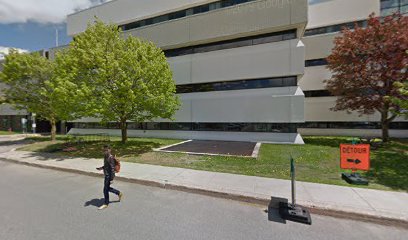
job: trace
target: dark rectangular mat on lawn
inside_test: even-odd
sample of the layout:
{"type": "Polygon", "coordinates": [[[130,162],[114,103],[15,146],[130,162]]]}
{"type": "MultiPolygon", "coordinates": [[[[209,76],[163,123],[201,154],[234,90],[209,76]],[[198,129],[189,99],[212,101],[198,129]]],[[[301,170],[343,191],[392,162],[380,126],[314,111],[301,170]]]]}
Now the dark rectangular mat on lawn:
{"type": "Polygon", "coordinates": [[[166,148],[161,150],[167,151],[188,152],[194,153],[215,154],[225,155],[246,156],[251,156],[256,145],[256,143],[246,142],[221,141],[212,141],[196,140],[188,142],[178,145],[166,148]]]}

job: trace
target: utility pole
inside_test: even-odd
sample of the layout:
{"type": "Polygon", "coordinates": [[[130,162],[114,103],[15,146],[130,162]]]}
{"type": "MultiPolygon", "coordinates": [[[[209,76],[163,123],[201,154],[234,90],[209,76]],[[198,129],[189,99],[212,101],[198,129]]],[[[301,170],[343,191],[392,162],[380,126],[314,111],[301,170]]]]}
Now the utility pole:
{"type": "Polygon", "coordinates": [[[57,48],[59,45],[59,36],[58,27],[55,27],[55,44],[57,48]]]}

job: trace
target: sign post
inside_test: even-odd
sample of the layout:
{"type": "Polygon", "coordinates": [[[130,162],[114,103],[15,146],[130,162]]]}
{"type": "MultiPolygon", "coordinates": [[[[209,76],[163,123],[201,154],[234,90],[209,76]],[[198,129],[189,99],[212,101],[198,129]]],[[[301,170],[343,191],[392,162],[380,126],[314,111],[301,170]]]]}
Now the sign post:
{"type": "Polygon", "coordinates": [[[368,185],[368,180],[360,176],[360,174],[356,173],[356,170],[368,171],[370,168],[370,144],[340,144],[340,167],[343,169],[351,169],[353,173],[342,173],[342,178],[346,181],[351,184],[362,185],[368,185]]]}
{"type": "Polygon", "coordinates": [[[34,135],[36,132],[36,120],[35,122],[36,118],[36,114],[34,113],[32,113],[32,131],[34,135]]]}
{"type": "Polygon", "coordinates": [[[296,205],[296,196],[295,175],[295,166],[293,157],[291,157],[291,161],[290,163],[291,169],[291,187],[292,203],[284,202],[280,202],[279,205],[279,213],[280,215],[283,219],[302,223],[311,225],[311,219],[310,212],[305,208],[299,205],[296,205]]]}
{"type": "Polygon", "coordinates": [[[28,133],[27,132],[27,119],[25,118],[21,118],[21,122],[23,133],[24,134],[28,133]]]}

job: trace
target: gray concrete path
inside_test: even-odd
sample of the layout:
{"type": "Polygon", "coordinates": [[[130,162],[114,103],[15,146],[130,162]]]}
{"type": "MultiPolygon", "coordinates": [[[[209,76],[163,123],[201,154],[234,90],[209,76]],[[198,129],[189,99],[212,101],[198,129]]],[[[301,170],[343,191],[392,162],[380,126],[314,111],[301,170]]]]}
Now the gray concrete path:
{"type": "Polygon", "coordinates": [[[117,181],[112,185],[125,193],[123,201],[117,203],[117,197],[112,194],[110,207],[102,211],[96,210],[103,201],[103,179],[70,173],[30,167],[0,161],[0,174],[5,181],[0,181],[2,192],[0,199],[0,240],[73,240],[77,239],[118,240],[124,239],[151,240],[199,240],[270,240],[293,240],[297,239],[308,240],[349,240],[366,239],[375,240],[386,239],[399,240],[406,239],[408,230],[394,227],[317,215],[313,215],[313,222],[312,226],[282,221],[274,208],[265,213],[267,207],[263,206],[169,190],[117,181]]]}
{"type": "MultiPolygon", "coordinates": [[[[122,162],[122,171],[118,175],[119,179],[150,185],[162,186],[171,189],[175,189],[214,195],[228,198],[262,202],[267,202],[274,198],[291,198],[290,181],[285,180],[211,172],[142,164],[122,162]]],[[[375,190],[302,182],[297,182],[297,202],[318,212],[326,210],[335,213],[350,213],[367,217],[391,219],[408,222],[408,193],[375,190]]],[[[94,175],[101,173],[94,168],[102,164],[102,159],[59,158],[54,155],[20,151],[12,151],[8,148],[0,152],[0,158],[27,164],[94,175]]]]}

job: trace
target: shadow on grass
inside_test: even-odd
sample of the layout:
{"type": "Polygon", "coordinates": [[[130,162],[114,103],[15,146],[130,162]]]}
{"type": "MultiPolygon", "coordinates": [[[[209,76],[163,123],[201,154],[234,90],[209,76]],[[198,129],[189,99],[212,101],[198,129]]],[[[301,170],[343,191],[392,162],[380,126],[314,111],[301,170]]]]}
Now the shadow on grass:
{"type": "MultiPolygon", "coordinates": [[[[326,146],[339,148],[340,144],[345,144],[349,143],[350,144],[352,143],[353,137],[313,137],[309,136],[311,137],[303,137],[305,144],[311,145],[322,146],[326,146]]],[[[357,138],[353,138],[355,139],[357,139],[357,138]]]]}
{"type": "Polygon", "coordinates": [[[382,148],[378,150],[372,155],[371,160],[371,169],[366,175],[369,179],[374,181],[379,184],[389,187],[395,190],[401,190],[408,191],[408,145],[402,141],[391,141],[382,148]]]}
{"type": "Polygon", "coordinates": [[[78,143],[74,142],[61,142],[51,143],[43,146],[30,153],[30,157],[34,156],[39,157],[41,161],[53,160],[62,161],[66,159],[79,158],[103,158],[103,150],[105,145],[109,145],[112,149],[112,153],[120,158],[132,156],[133,157],[149,152],[154,148],[161,147],[160,143],[147,141],[129,141],[124,144],[119,141],[108,142],[97,141],[93,142],[82,142],[78,143]],[[63,151],[68,149],[68,151],[63,151]]]}

